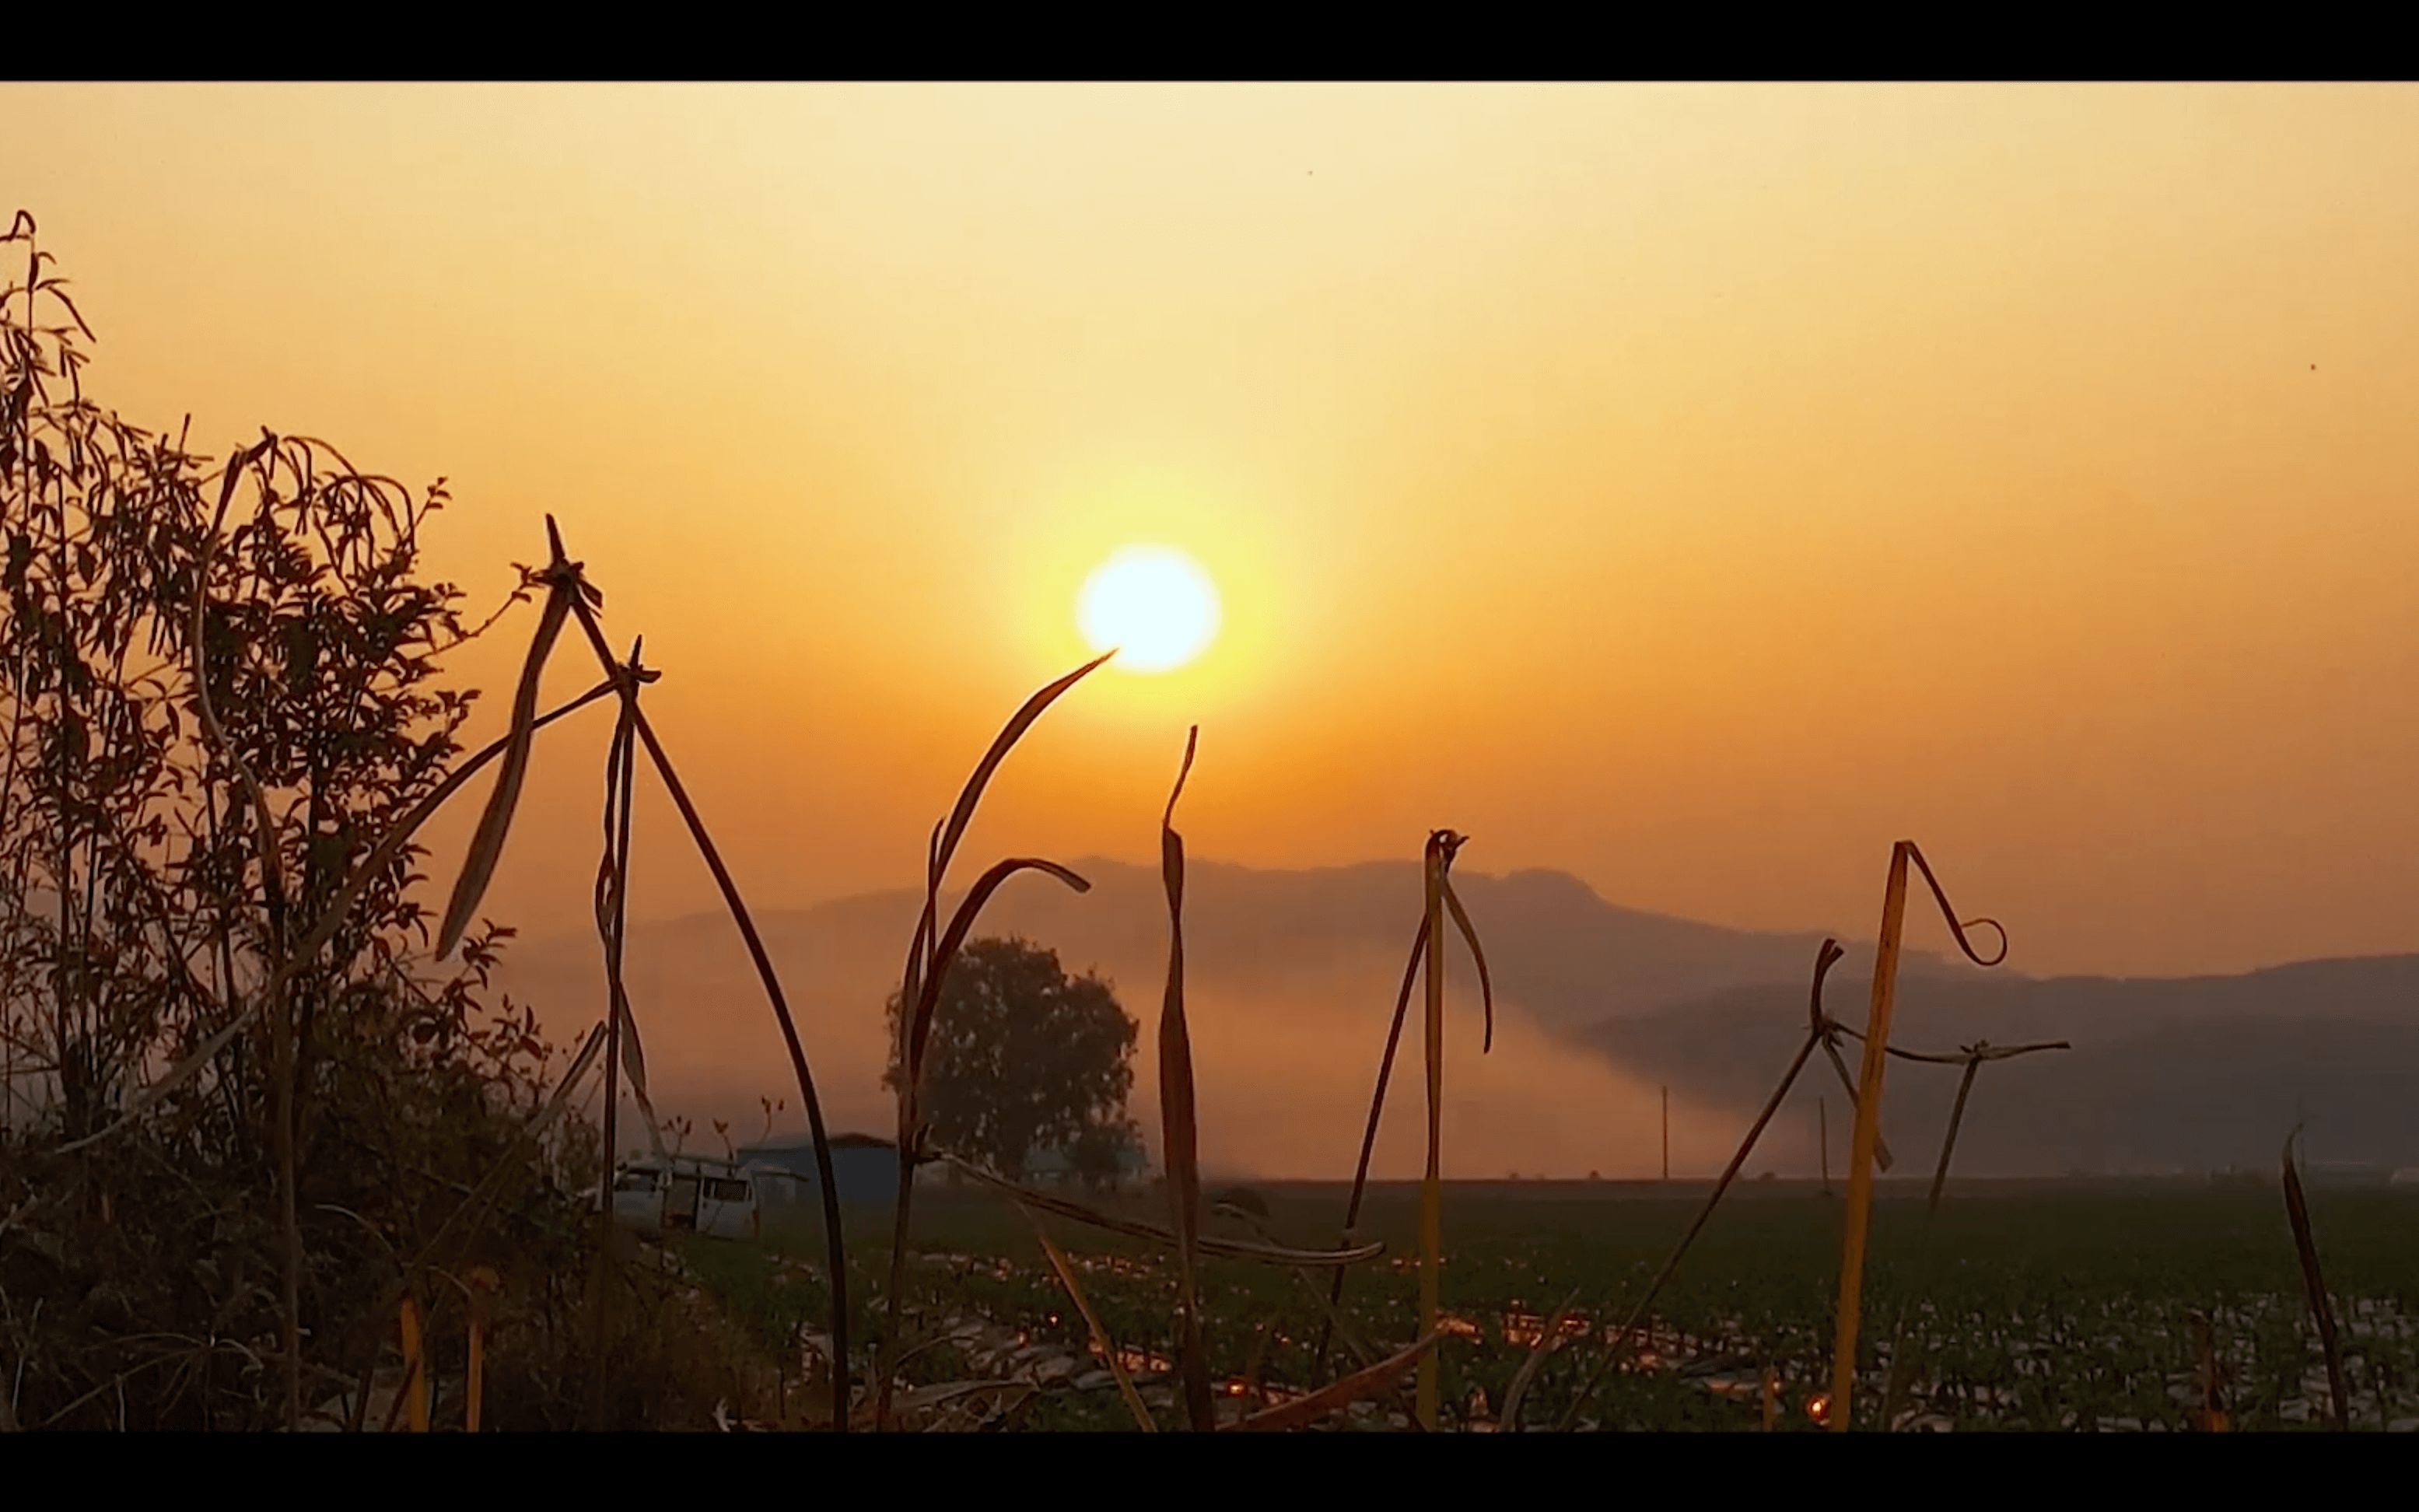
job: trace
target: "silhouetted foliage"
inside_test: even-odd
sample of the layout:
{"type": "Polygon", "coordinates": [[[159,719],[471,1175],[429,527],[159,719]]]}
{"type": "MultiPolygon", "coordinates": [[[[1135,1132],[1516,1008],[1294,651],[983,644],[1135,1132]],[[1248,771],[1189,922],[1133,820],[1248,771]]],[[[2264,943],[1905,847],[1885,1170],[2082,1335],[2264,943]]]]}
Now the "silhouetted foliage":
{"type": "MultiPolygon", "coordinates": [[[[1070,979],[1055,952],[1015,938],[970,941],[961,951],[941,991],[926,1060],[926,1104],[934,1143],[1016,1178],[1023,1176],[1028,1153],[1040,1148],[1063,1150],[1076,1172],[1096,1182],[1113,1180],[1124,1152],[1139,1146],[1135,1126],[1125,1115],[1139,1025],[1120,1007],[1108,984],[1094,975],[1070,979]]],[[[883,1085],[896,1088],[900,1072],[895,1052],[883,1085]]],[[[886,1008],[895,1027],[901,1004],[894,993],[886,1008]]]]}
{"type": "Polygon", "coordinates": [[[437,685],[439,657],[472,637],[454,585],[423,578],[420,536],[447,496],[361,472],[326,443],[265,434],[222,465],[91,403],[81,381],[91,333],[20,213],[0,244],[23,274],[0,297],[0,1353],[13,1370],[7,1404],[25,1426],[267,1427],[285,1420],[283,1275],[295,1271],[302,1402],[338,1416],[393,1331],[400,1288],[419,1291],[437,1368],[461,1350],[462,1299],[448,1269],[484,1259],[506,1283],[490,1356],[489,1423],[538,1422],[574,1367],[554,1345],[557,1282],[591,1242],[575,1193],[593,1164],[573,1121],[525,1140],[524,1126],[555,1078],[531,1012],[487,992],[504,930],[485,925],[446,969],[433,968],[415,845],[371,876],[327,943],[274,993],[263,986],[384,833],[445,779],[475,694],[437,685]],[[234,1024],[244,1027],[137,1121],[112,1129],[138,1091],[234,1024]],[[278,1128],[290,1127],[295,1240],[285,1230],[278,1128]],[[491,1176],[483,1219],[453,1226],[449,1250],[429,1248],[491,1176]],[[201,674],[224,743],[206,728],[201,674]]]}

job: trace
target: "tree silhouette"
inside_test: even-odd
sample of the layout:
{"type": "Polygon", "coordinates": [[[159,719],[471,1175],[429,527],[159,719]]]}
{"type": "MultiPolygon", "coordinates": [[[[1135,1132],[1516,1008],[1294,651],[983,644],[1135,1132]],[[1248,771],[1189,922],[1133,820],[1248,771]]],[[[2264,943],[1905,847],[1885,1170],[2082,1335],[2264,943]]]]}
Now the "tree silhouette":
{"type": "MultiPolygon", "coordinates": [[[[1071,980],[1055,952],[1018,939],[990,938],[966,944],[951,966],[935,1011],[926,1063],[925,1103],[934,1142],[948,1150],[981,1161],[1012,1179],[1023,1177],[1027,1154],[1038,1148],[1064,1149],[1077,1172],[1098,1184],[1114,1178],[1121,1156],[1140,1144],[1135,1127],[1126,1114],[1139,1026],[1117,1002],[1109,984],[1091,973],[1071,980]]],[[[900,1074],[895,1049],[883,1084],[895,1090],[900,1074]]],[[[895,1044],[900,1001],[894,993],[886,1005],[895,1044]]]]}

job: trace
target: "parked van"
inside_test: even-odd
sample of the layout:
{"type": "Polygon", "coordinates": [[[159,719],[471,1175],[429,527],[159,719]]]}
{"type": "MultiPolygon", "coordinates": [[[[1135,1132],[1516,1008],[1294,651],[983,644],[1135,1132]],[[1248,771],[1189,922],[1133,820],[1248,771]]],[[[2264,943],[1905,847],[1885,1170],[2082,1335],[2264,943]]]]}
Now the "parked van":
{"type": "Polygon", "coordinates": [[[664,1171],[652,1165],[633,1165],[621,1171],[615,1180],[612,1200],[616,1223],[644,1233],[660,1234],[662,1226],[664,1171]]]}
{"type": "Polygon", "coordinates": [[[709,1238],[753,1241],[761,1236],[760,1202],[751,1175],[727,1163],[697,1157],[675,1157],[666,1167],[648,1163],[626,1165],[616,1179],[613,1195],[615,1222],[644,1233],[695,1232],[709,1238]]]}

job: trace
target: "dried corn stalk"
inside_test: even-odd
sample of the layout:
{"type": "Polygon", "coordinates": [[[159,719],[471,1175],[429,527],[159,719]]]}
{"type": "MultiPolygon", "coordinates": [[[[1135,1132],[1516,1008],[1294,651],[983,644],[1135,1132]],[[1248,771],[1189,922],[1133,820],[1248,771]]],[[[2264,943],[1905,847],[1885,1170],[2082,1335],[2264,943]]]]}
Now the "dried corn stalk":
{"type": "Polygon", "coordinates": [[[887,1424],[901,1335],[915,1166],[932,1153],[924,1148],[920,1090],[923,1053],[948,966],[990,893],[1019,869],[1047,870],[1079,892],[1089,885],[1062,866],[1026,857],[995,864],[970,890],[945,932],[938,921],[939,895],[948,866],[993,774],[1020,737],[1060,695],[1108,659],[1114,651],[1086,663],[1031,694],[995,737],[963,787],[948,819],[935,826],[928,845],[926,896],[902,972],[895,1059],[901,1074],[897,1088],[899,1171],[894,1210],[892,1251],[882,1351],[887,1358],[878,1363],[872,1424],[878,1428],[887,1424]]]}
{"type": "Polygon", "coordinates": [[[2339,1430],[2350,1430],[2350,1400],[2342,1348],[2332,1304],[2324,1283],[2304,1196],[2295,1162],[2293,1145],[2298,1130],[2287,1139],[2282,1159],[2283,1190],[2309,1304],[2317,1324],[2329,1378],[2334,1415],[2339,1430]]]}
{"type": "Polygon", "coordinates": [[[1189,732],[1183,761],[1163,817],[1162,841],[1163,877],[1170,917],[1169,960],[1159,1035],[1159,1068],[1164,1155],[1179,1262],[1179,1329],[1180,1382],[1189,1420],[1197,1432],[1215,1428],[1201,1321],[1196,1257],[1200,1223],[1200,1186],[1197,1155],[1197,1112],[1183,989],[1182,898],[1185,868],[1182,839],[1171,822],[1195,753],[1198,726],[1189,732]]]}
{"type": "MultiPolygon", "coordinates": [[[[1436,1333],[1441,1307],[1441,1110],[1443,1063],[1444,902],[1446,872],[1465,838],[1442,828],[1430,834],[1424,851],[1425,932],[1425,1006],[1427,1134],[1420,1212],[1419,1329],[1424,1338],[1436,1333]]],[[[1417,1365],[1414,1419],[1424,1430],[1434,1431],[1438,1425],[1438,1371],[1433,1351],[1421,1354],[1417,1365]]]]}
{"type": "Polygon", "coordinates": [[[1861,1285],[1870,1222],[1875,1150],[1879,1140],[1879,1113],[1897,970],[1903,939],[1909,861],[1922,872],[1961,949],[1980,966],[1995,965],[2006,957],[2006,933],[1994,919],[1959,920],[1916,844],[1903,840],[1893,847],[1877,946],[1863,1059],[1855,1111],[1835,1337],[1832,1387],[1828,1396],[1827,1427],[1844,1432],[1850,1425],[1861,1304],[1861,1285]],[[2001,936],[1997,954],[1987,960],[1975,950],[1965,933],[1967,925],[1987,923],[2001,936]]]}

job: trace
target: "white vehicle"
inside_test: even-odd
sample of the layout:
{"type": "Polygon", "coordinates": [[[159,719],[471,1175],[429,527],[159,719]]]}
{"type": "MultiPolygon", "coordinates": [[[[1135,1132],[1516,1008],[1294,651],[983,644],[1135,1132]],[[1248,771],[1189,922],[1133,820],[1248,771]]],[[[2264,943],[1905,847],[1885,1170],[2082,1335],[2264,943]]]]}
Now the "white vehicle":
{"type": "Polygon", "coordinates": [[[644,1163],[624,1167],[616,1180],[613,1195],[615,1222],[648,1234],[692,1231],[710,1238],[754,1241],[762,1232],[757,1188],[748,1174],[723,1162],[693,1157],[674,1157],[667,1166],[644,1163]]]}
{"type": "Polygon", "coordinates": [[[635,1165],[624,1169],[616,1178],[612,1197],[615,1220],[619,1225],[650,1234],[658,1234],[662,1231],[664,1174],[661,1169],[648,1165],[635,1165]]]}

